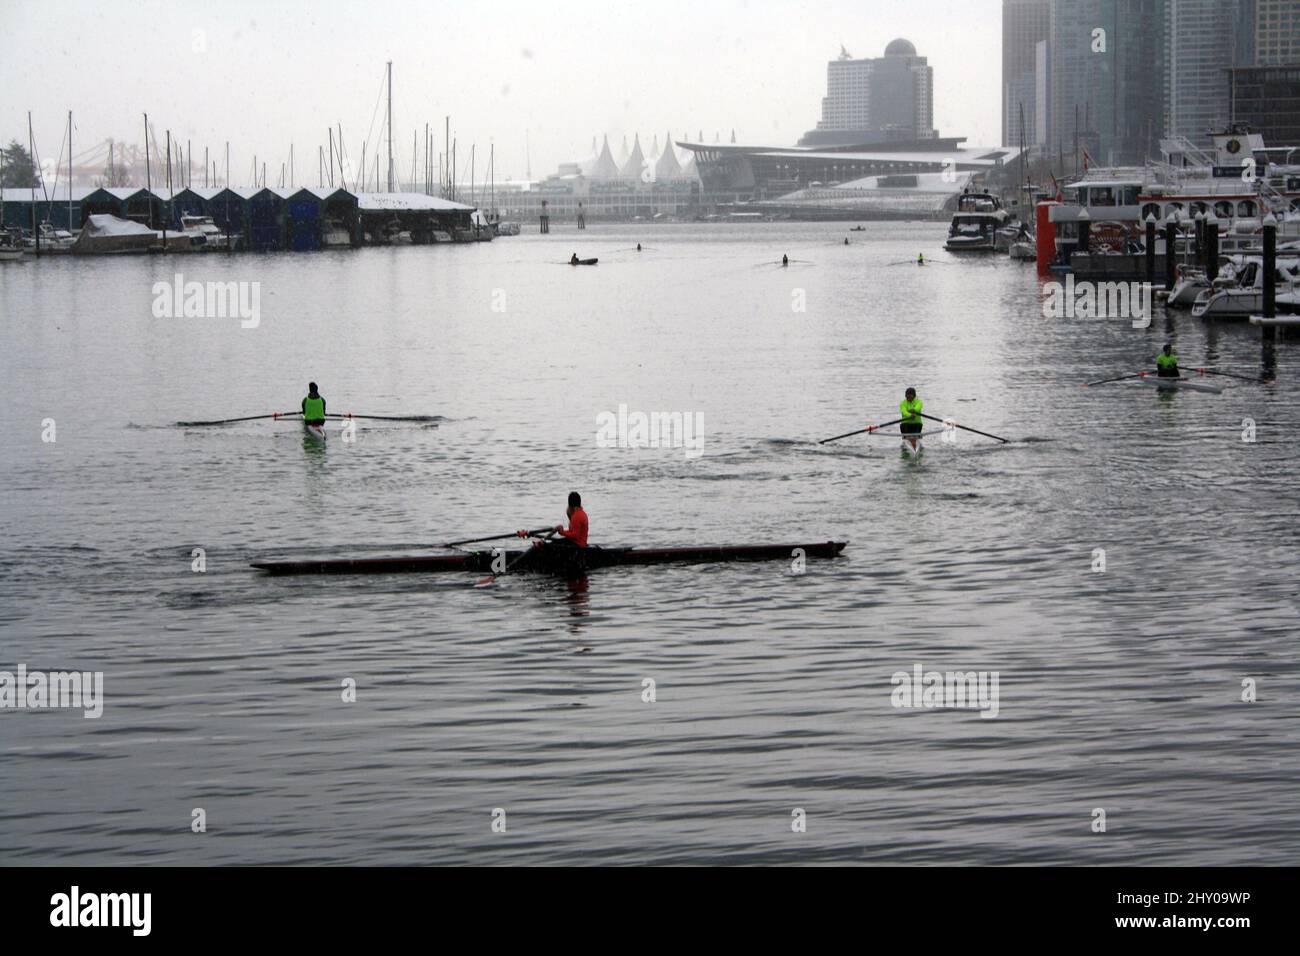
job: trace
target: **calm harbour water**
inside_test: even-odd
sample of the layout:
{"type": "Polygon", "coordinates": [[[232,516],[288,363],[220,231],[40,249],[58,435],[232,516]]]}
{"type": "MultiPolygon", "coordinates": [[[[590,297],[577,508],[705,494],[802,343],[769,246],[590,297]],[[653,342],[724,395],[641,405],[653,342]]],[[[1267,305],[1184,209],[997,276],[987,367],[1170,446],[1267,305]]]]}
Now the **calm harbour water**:
{"type": "Polygon", "coordinates": [[[1263,352],[1257,328],[1156,313],[1154,323],[1044,319],[1032,265],[942,253],[945,223],[889,223],[851,234],[832,224],[567,228],[479,245],[290,255],[53,259],[0,266],[0,427],[0,669],[104,671],[105,712],[0,710],[0,863],[872,863],[1295,864],[1300,843],[1296,550],[1300,341],[1279,342],[1275,385],[1232,382],[1222,395],[1078,384],[1146,367],[1168,337],[1186,361],[1259,375],[1263,352]],[[676,544],[848,540],[845,557],[794,574],[785,562],[600,570],[581,587],[525,575],[475,589],[476,574],[271,579],[247,568],[258,557],[359,554],[560,522],[569,490],[582,491],[596,543],[676,544]],[[307,445],[297,424],[258,420],[205,430],[171,423],[293,410],[313,379],[336,412],[442,415],[437,425],[363,422],[354,441],[307,445]],[[963,432],[953,445],[932,438],[920,463],[901,460],[896,437],[815,440],[893,417],[905,386],[917,386],[930,412],[1017,440],[1005,447],[963,432]],[[891,707],[892,674],[927,669],[999,672],[1000,713],[891,707]],[[184,279],[260,282],[260,324],[152,316],[153,284],[184,279]],[[703,415],[704,450],[598,448],[597,416],[620,408],[703,415]],[[596,269],[564,266],[571,253],[601,257],[596,269]],[[192,809],[206,811],[207,833],[191,833],[192,809]],[[1258,702],[1240,702],[1245,678],[1257,681],[1258,702]],[[1091,832],[1094,808],[1106,809],[1107,833],[1091,832]],[[206,572],[191,571],[192,549],[206,549],[206,572]],[[807,832],[791,832],[793,809],[806,811],[807,832]],[[356,703],[341,701],[343,679],[356,680],[356,703]],[[1258,441],[1242,441],[1243,419],[1257,422],[1258,441]],[[493,809],[506,811],[506,833],[492,832],[493,809]]]}

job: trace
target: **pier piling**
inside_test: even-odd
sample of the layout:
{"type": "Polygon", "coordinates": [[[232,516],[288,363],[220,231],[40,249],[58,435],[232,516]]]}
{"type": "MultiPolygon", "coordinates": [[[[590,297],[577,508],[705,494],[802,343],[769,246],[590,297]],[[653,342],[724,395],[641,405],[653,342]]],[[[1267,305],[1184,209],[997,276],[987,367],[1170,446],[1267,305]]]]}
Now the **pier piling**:
{"type": "Polygon", "coordinates": [[[1276,247],[1277,227],[1270,215],[1265,221],[1263,232],[1263,282],[1262,313],[1266,319],[1276,318],[1276,247]]]}
{"type": "Polygon", "coordinates": [[[1205,240],[1206,246],[1205,263],[1206,275],[1211,284],[1217,278],[1219,267],[1219,225],[1217,221],[1209,221],[1205,227],[1205,240]]]}
{"type": "Polygon", "coordinates": [[[1172,291],[1175,282],[1177,226],[1172,216],[1166,220],[1165,229],[1165,291],[1172,291]]]}
{"type": "Polygon", "coordinates": [[[1146,278],[1148,283],[1154,287],[1156,279],[1156,257],[1155,253],[1156,227],[1154,216],[1148,214],[1145,223],[1145,256],[1146,278]]]}

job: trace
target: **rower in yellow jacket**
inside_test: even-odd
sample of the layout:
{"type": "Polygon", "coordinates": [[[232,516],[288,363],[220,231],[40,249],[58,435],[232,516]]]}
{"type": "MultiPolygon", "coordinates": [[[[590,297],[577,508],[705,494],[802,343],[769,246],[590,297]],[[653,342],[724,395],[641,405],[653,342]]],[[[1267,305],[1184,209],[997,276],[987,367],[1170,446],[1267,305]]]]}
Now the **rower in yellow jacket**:
{"type": "Polygon", "coordinates": [[[1167,343],[1160,354],[1156,358],[1157,376],[1161,378],[1181,378],[1177,355],[1172,352],[1172,343],[1167,343]]]}
{"type": "Polygon", "coordinates": [[[304,423],[308,425],[324,425],[326,417],[326,400],[319,394],[317,383],[309,382],[309,394],[302,400],[302,412],[304,423]]]}
{"type": "Polygon", "coordinates": [[[904,400],[899,405],[901,421],[899,430],[909,443],[914,451],[918,449],[919,439],[910,436],[919,434],[923,428],[923,422],[921,415],[923,408],[923,403],[914,388],[910,387],[906,389],[904,400]]]}

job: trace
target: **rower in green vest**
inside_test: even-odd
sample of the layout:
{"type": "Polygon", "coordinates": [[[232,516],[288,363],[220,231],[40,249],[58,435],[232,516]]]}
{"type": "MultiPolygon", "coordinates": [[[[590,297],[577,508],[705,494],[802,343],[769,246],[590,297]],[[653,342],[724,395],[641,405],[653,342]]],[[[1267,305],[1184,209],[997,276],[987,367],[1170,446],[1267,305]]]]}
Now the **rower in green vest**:
{"type": "Polygon", "coordinates": [[[302,400],[302,413],[305,424],[324,425],[326,413],[326,401],[318,392],[317,382],[309,382],[309,394],[302,400]]]}
{"type": "Polygon", "coordinates": [[[1181,377],[1178,365],[1178,356],[1172,352],[1172,343],[1167,343],[1162,352],[1156,357],[1157,377],[1169,377],[1176,378],[1181,377]]]}
{"type": "Polygon", "coordinates": [[[917,265],[920,266],[924,266],[925,262],[923,252],[918,254],[917,265]]]}
{"type": "Polygon", "coordinates": [[[906,389],[904,400],[900,404],[899,409],[902,420],[900,424],[900,431],[910,444],[914,451],[918,448],[918,439],[907,436],[919,434],[923,428],[923,421],[920,415],[923,409],[923,402],[917,395],[916,390],[910,387],[906,389]]]}

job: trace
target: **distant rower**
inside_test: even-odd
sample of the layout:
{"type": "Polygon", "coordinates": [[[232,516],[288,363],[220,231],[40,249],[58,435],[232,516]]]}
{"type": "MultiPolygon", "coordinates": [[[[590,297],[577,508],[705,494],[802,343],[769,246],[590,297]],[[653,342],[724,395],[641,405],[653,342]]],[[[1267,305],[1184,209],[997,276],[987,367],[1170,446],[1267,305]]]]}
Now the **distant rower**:
{"type": "Polygon", "coordinates": [[[318,392],[317,382],[310,382],[308,395],[302,401],[302,414],[305,423],[309,425],[324,425],[326,415],[326,401],[318,392]]]}
{"type": "Polygon", "coordinates": [[[562,525],[557,525],[555,529],[557,533],[577,547],[586,547],[588,539],[588,517],[582,507],[580,494],[576,491],[569,493],[566,514],[569,520],[569,527],[566,531],[562,525]]]}
{"type": "Polygon", "coordinates": [[[902,420],[900,424],[900,431],[907,439],[914,450],[918,447],[918,439],[907,437],[921,432],[923,428],[923,421],[920,415],[923,409],[923,401],[917,397],[916,389],[909,387],[905,393],[905,399],[901,402],[899,407],[902,420]]]}
{"type": "Polygon", "coordinates": [[[571,265],[579,265],[579,260],[576,252],[572,254],[570,262],[571,265]]]}
{"type": "Polygon", "coordinates": [[[789,262],[788,255],[783,254],[782,261],[782,266],[788,266],[789,262]]]}
{"type": "Polygon", "coordinates": [[[924,266],[925,264],[923,253],[919,253],[917,261],[918,266],[924,266]]]}
{"type": "Polygon", "coordinates": [[[636,251],[640,252],[642,251],[642,247],[639,241],[636,247],[636,251]]]}
{"type": "Polygon", "coordinates": [[[1163,352],[1156,357],[1157,377],[1169,377],[1176,378],[1181,377],[1178,362],[1178,357],[1172,352],[1172,343],[1164,345],[1163,352]]]}

